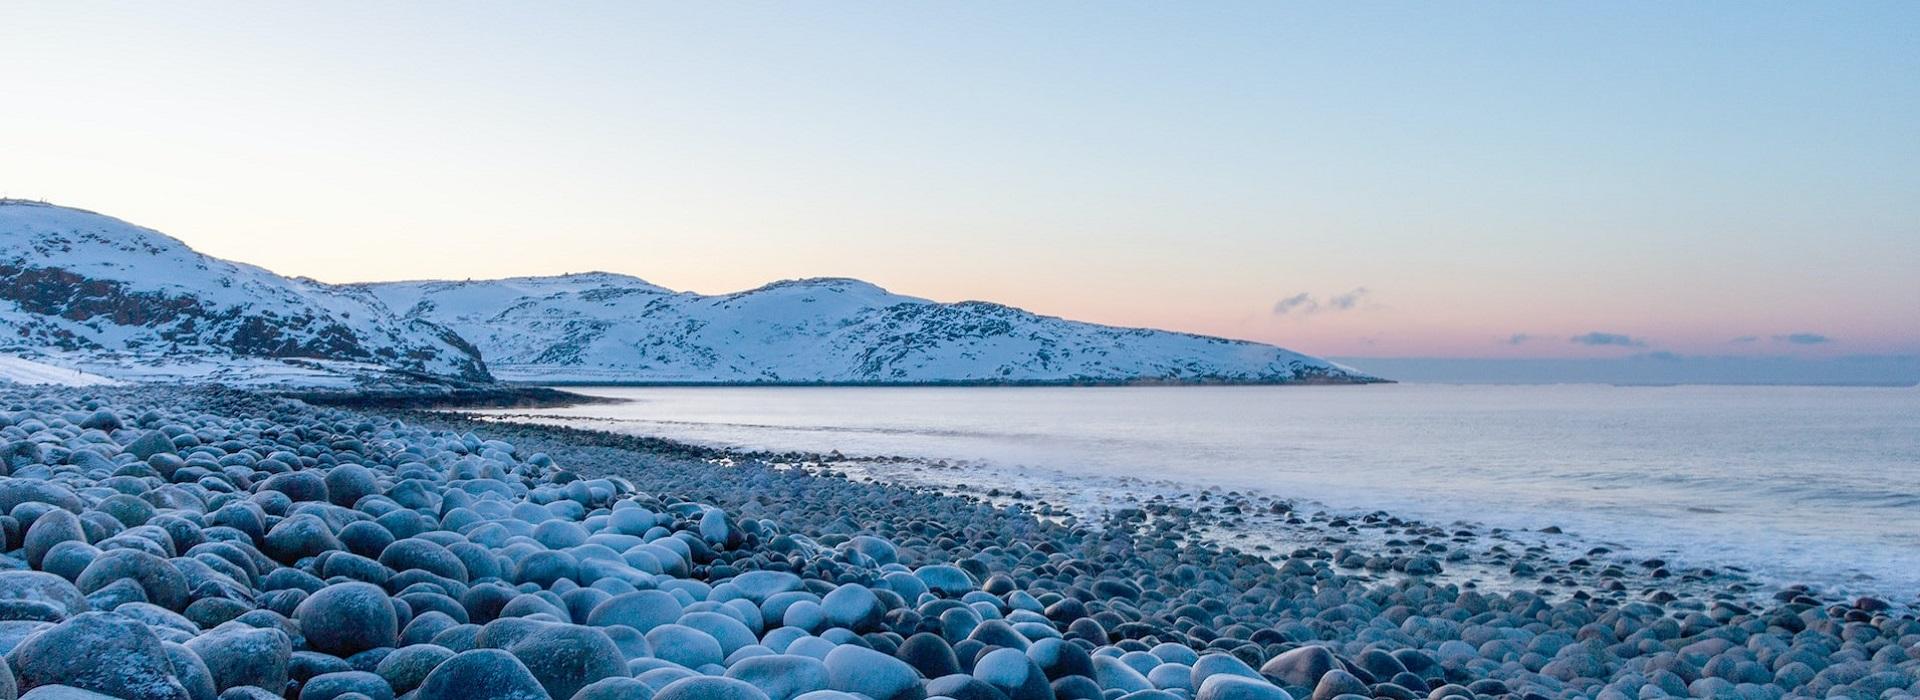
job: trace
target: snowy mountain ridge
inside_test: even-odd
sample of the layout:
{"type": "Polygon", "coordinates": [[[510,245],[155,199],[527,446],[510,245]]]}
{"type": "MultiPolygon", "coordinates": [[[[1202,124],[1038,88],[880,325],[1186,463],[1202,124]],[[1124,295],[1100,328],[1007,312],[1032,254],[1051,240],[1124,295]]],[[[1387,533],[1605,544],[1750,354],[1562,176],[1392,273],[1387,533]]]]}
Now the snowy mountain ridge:
{"type": "Polygon", "coordinates": [[[18,200],[0,200],[0,332],[7,347],[53,353],[77,361],[112,355],[140,366],[160,357],[249,358],[260,360],[310,359],[349,362],[369,368],[478,381],[490,379],[477,352],[456,335],[421,319],[402,319],[365,291],[299,278],[287,278],[261,268],[207,256],[162,233],[89,211],[18,200]]]}
{"type": "Polygon", "coordinates": [[[1162,382],[1279,383],[1311,382],[1344,383],[1376,380],[1333,363],[1263,344],[1173,332],[1079,323],[985,301],[942,303],[894,293],[867,282],[842,277],[784,280],[746,291],[715,295],[675,292],[623,274],[586,274],[490,281],[368,283],[360,286],[400,313],[448,327],[480,348],[492,372],[502,380],[553,383],[768,384],[1107,383],[1162,382]]]}
{"type": "Polygon", "coordinates": [[[1162,331],[1080,323],[989,302],[941,303],[892,292],[848,277],[785,280],[730,294],[706,295],[674,291],[632,276],[607,272],[471,281],[417,281],[334,285],[211,257],[156,231],[96,213],[35,202],[0,200],[0,350],[26,362],[127,381],[184,381],[350,387],[393,381],[722,384],[1101,383],[1164,382],[1284,383],[1377,381],[1336,364],[1265,344],[1162,331]]]}

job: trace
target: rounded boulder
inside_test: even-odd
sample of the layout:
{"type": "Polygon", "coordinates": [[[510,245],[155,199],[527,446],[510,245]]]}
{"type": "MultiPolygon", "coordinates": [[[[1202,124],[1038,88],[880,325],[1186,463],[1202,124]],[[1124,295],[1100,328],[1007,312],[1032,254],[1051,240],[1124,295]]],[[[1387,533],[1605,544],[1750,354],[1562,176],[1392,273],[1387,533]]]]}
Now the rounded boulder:
{"type": "Polygon", "coordinates": [[[365,583],[351,582],[330,585],[306,597],[296,608],[293,616],[309,646],[313,650],[344,658],[365,650],[396,645],[398,637],[398,622],[392,602],[380,587],[365,583]]]}

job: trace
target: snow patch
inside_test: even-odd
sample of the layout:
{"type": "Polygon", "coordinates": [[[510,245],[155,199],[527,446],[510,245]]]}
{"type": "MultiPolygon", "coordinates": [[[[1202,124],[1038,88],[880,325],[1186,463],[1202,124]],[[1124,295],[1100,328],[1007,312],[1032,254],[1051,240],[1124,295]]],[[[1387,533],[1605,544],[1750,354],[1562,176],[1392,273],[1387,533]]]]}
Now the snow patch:
{"type": "Polygon", "coordinates": [[[35,385],[92,386],[120,384],[115,379],[79,370],[34,361],[10,354],[0,354],[0,382],[35,385]]]}

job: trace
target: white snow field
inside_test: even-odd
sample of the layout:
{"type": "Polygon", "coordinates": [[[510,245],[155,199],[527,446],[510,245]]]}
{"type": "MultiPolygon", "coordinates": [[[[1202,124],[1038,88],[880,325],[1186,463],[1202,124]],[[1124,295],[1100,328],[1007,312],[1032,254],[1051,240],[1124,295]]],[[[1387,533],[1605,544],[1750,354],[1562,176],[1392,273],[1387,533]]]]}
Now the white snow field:
{"type": "Polygon", "coordinates": [[[73,369],[37,362],[9,354],[0,354],[0,382],[33,385],[91,386],[119,384],[114,379],[73,369]]]}

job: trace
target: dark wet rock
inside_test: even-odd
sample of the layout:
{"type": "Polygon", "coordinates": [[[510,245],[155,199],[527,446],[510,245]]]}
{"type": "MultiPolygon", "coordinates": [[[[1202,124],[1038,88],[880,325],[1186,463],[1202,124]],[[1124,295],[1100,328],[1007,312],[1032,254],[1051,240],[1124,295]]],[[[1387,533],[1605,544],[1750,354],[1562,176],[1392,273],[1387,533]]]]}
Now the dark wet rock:
{"type": "Polygon", "coordinates": [[[320,675],[356,670],[347,660],[328,654],[304,650],[294,652],[290,657],[288,663],[288,674],[291,681],[300,684],[320,675]]]}
{"type": "Polygon", "coordinates": [[[1260,672],[1285,686],[1316,687],[1323,675],[1341,666],[1334,655],[1323,646],[1309,645],[1287,651],[1275,657],[1260,667],[1260,672]]]}
{"type": "Polygon", "coordinates": [[[1057,700],[1102,700],[1105,696],[1095,681],[1088,677],[1082,676],[1069,676],[1055,680],[1051,686],[1057,700]]]}
{"type": "Polygon", "coordinates": [[[337,537],[346,551],[364,557],[377,560],[389,545],[394,543],[395,539],[389,530],[371,521],[358,521],[348,524],[340,530],[337,537]]]}
{"type": "Polygon", "coordinates": [[[1371,698],[1373,692],[1366,683],[1345,670],[1333,669],[1321,676],[1312,693],[1312,700],[1328,700],[1341,695],[1358,695],[1371,698]]]}
{"type": "Polygon", "coordinates": [[[936,635],[928,633],[921,633],[908,638],[896,652],[896,656],[910,665],[926,678],[936,678],[961,672],[961,668],[952,648],[945,640],[936,635]]]}

